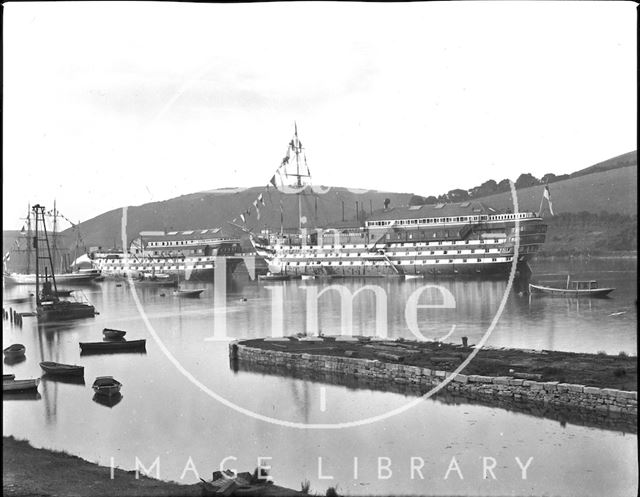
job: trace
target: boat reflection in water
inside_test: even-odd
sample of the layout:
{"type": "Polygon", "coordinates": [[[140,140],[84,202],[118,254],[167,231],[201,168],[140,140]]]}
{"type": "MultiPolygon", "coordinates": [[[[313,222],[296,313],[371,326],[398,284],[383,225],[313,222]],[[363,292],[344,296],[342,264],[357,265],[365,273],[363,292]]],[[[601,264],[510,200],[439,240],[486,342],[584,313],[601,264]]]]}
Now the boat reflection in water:
{"type": "Polygon", "coordinates": [[[11,366],[24,362],[26,359],[26,357],[27,356],[23,355],[19,357],[9,358],[11,357],[5,357],[4,361],[3,361],[5,365],[7,365],[11,366]]]}
{"type": "Polygon", "coordinates": [[[100,395],[96,393],[92,398],[93,401],[99,404],[107,407],[112,409],[116,405],[122,400],[123,396],[120,392],[110,396],[100,395]]]}
{"type": "Polygon", "coordinates": [[[60,383],[78,385],[84,386],[86,384],[83,376],[61,375],[44,374],[40,377],[43,381],[60,383]]]}
{"type": "Polygon", "coordinates": [[[39,400],[42,398],[40,393],[36,390],[31,390],[29,391],[5,392],[3,392],[3,401],[16,400],[28,401],[31,400],[39,400]]]}

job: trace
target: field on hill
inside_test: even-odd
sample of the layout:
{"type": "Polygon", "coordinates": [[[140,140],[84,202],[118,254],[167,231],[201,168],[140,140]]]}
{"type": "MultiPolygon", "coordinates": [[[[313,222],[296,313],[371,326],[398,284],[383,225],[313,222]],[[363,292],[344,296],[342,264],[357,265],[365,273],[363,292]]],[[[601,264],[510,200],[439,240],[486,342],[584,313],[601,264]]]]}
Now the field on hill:
{"type": "MultiPolygon", "coordinates": [[[[632,215],[637,213],[637,166],[629,166],[601,172],[597,172],[556,182],[549,186],[553,207],[555,214],[587,212],[594,213],[606,212],[632,215]]],[[[520,211],[538,211],[543,193],[544,187],[540,185],[522,189],[517,192],[520,211]]],[[[509,191],[477,199],[482,202],[497,209],[513,209],[513,203],[509,191]]]]}

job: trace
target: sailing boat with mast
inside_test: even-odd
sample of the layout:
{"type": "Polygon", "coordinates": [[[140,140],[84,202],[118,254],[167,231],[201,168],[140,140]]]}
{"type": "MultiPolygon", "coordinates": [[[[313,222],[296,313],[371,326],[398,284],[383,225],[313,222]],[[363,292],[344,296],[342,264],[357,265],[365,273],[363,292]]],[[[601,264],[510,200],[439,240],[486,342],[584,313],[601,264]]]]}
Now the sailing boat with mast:
{"type": "Polygon", "coordinates": [[[95,307],[86,301],[77,300],[61,300],[58,295],[56,276],[53,270],[53,260],[45,220],[45,207],[37,204],[32,209],[35,216],[35,235],[33,239],[33,245],[35,249],[35,273],[36,295],[36,313],[39,320],[46,321],[54,321],[96,316],[95,307]],[[41,262],[44,262],[44,282],[40,274],[41,262]],[[38,229],[42,224],[42,230],[38,229]]]}
{"type": "MultiPolygon", "coordinates": [[[[32,272],[32,254],[33,248],[32,243],[33,237],[32,222],[32,210],[30,206],[27,215],[24,219],[26,222],[26,233],[23,226],[25,245],[23,249],[18,247],[6,255],[3,260],[3,278],[5,285],[36,285],[36,274],[32,272]],[[10,260],[15,261],[13,266],[22,271],[17,271],[9,272],[8,264],[10,260]]],[[[56,273],[56,283],[81,284],[90,283],[101,276],[101,271],[96,269],[74,271],[65,273],[59,271],[60,264],[56,267],[55,263],[59,252],[57,242],[57,219],[59,215],[54,201],[53,218],[53,232],[51,236],[52,262],[52,272],[56,273]]],[[[60,294],[65,293],[63,290],[59,290],[60,294]]]]}

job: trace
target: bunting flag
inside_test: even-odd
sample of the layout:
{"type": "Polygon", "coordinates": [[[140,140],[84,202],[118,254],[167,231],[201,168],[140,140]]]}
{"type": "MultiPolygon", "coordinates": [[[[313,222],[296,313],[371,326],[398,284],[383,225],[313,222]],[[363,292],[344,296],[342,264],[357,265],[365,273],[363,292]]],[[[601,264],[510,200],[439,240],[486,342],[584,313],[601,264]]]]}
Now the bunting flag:
{"type": "Polygon", "coordinates": [[[276,179],[276,175],[274,174],[270,180],[270,184],[271,184],[275,187],[273,188],[277,188],[276,179]]]}
{"type": "Polygon", "coordinates": [[[253,205],[256,211],[257,220],[261,219],[260,218],[260,211],[258,207],[258,199],[254,200],[253,205]]]}
{"type": "Polygon", "coordinates": [[[4,255],[3,260],[4,261],[9,261],[10,259],[10,252],[8,252],[4,255]]]}
{"type": "Polygon", "coordinates": [[[240,214],[240,217],[243,223],[246,223],[246,219],[244,214],[240,214]]]}
{"type": "Polygon", "coordinates": [[[264,194],[260,193],[257,199],[261,204],[263,206],[265,206],[265,203],[263,199],[263,195],[264,194]]]}

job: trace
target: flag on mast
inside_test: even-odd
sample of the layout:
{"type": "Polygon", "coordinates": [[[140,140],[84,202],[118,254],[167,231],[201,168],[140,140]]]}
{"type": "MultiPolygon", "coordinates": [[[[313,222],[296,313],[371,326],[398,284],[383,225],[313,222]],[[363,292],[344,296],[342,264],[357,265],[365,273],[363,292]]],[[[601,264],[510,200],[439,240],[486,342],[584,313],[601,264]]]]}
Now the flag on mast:
{"type": "Polygon", "coordinates": [[[546,198],[548,202],[550,212],[552,216],[554,215],[551,198],[550,191],[547,184],[546,186],[545,184],[545,189],[543,194],[544,198],[546,198]]]}

